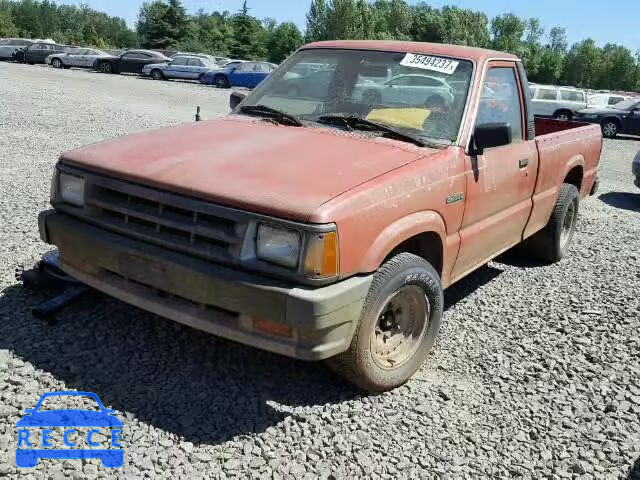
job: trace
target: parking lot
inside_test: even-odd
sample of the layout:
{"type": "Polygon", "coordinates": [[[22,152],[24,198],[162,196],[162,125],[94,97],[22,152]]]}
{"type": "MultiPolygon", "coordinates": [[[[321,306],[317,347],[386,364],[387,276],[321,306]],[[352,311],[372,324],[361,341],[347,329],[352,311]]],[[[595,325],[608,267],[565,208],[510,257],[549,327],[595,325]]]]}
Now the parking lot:
{"type": "Polygon", "coordinates": [[[227,114],[229,91],[186,82],[162,82],[126,76],[0,63],[0,476],[19,476],[12,459],[16,445],[15,421],[47,391],[58,390],[94,391],[108,408],[114,408],[123,423],[124,469],[106,472],[98,460],[40,461],[33,475],[53,478],[150,477],[161,474],[174,478],[226,477],[281,478],[548,478],[621,479],[640,464],[640,191],[633,184],[629,165],[640,144],[632,137],[606,141],[600,168],[600,192],[582,203],[575,241],[568,257],[552,267],[535,262],[517,252],[509,252],[446,291],[444,325],[432,356],[411,382],[395,391],[377,396],[364,396],[331,374],[323,364],[303,363],[241,346],[148,314],[104,297],[88,296],[62,313],[58,326],[48,327],[31,317],[30,308],[48,297],[24,291],[14,279],[14,267],[35,262],[47,248],[38,238],[37,215],[48,203],[50,177],[58,155],[64,150],[140,130],[193,121],[196,107],[201,105],[203,120],[227,114]]]}

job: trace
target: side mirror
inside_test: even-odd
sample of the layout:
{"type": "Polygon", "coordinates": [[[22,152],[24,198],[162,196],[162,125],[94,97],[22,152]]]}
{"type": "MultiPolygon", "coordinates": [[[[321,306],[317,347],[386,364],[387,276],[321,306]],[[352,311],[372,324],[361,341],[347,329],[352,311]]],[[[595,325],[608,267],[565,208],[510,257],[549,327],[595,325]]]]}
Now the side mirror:
{"type": "Polygon", "coordinates": [[[242,92],[233,91],[230,96],[229,103],[231,109],[234,110],[247,96],[247,94],[242,92]]]}
{"type": "Polygon", "coordinates": [[[488,123],[477,125],[474,132],[473,138],[474,154],[482,155],[485,149],[507,145],[511,143],[512,139],[512,130],[510,124],[506,123],[488,123]]]}

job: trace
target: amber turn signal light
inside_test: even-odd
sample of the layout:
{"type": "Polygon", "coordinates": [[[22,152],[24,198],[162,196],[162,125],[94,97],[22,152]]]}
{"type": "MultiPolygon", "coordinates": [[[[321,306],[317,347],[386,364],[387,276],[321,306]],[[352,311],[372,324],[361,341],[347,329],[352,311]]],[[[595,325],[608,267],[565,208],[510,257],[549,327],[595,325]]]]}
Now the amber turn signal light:
{"type": "Polygon", "coordinates": [[[308,278],[326,278],[338,275],[339,267],[338,237],[336,231],[334,231],[319,234],[315,234],[309,238],[305,261],[305,273],[308,278]]]}

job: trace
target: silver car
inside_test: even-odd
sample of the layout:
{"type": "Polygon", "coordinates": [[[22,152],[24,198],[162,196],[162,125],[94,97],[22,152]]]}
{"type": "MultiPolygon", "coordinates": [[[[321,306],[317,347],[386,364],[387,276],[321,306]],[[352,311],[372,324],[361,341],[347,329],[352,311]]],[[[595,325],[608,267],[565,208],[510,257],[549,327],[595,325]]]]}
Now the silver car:
{"type": "Polygon", "coordinates": [[[33,40],[18,38],[8,38],[4,39],[0,39],[0,60],[11,60],[14,52],[22,48],[30,46],[34,42],[33,40]]]}
{"type": "Polygon", "coordinates": [[[218,68],[217,64],[208,58],[198,55],[180,55],[173,58],[170,62],[145,65],[142,71],[143,75],[150,75],[154,80],[177,79],[199,80],[204,74],[213,69],[218,68]]]}
{"type": "Polygon", "coordinates": [[[109,56],[107,53],[100,50],[88,48],[76,48],[66,52],[53,54],[48,56],[45,63],[52,65],[55,68],[68,68],[72,67],[89,68],[93,68],[98,59],[109,56]]]}

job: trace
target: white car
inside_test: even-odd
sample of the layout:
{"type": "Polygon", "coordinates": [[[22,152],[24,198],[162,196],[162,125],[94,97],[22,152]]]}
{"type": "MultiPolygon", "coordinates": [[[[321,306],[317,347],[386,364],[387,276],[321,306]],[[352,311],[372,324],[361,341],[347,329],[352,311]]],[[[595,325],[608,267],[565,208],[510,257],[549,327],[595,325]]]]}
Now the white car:
{"type": "Polygon", "coordinates": [[[530,84],[531,100],[534,116],[553,118],[560,120],[571,120],[577,111],[587,108],[587,97],[585,92],[576,88],[570,87],[560,87],[534,84],[530,84]]]}
{"type": "Polygon", "coordinates": [[[438,77],[420,74],[404,74],[395,76],[389,80],[381,84],[370,82],[361,82],[355,86],[353,96],[369,104],[383,103],[388,105],[421,106],[428,104],[433,107],[450,105],[455,99],[450,85],[438,77]]]}
{"type": "Polygon", "coordinates": [[[626,96],[608,93],[603,93],[601,94],[596,94],[588,96],[588,107],[602,107],[613,106],[621,102],[630,98],[631,97],[626,96]]]}
{"type": "Polygon", "coordinates": [[[55,68],[68,68],[72,67],[89,68],[94,68],[95,63],[98,59],[110,56],[107,53],[97,49],[85,48],[75,48],[68,52],[58,53],[50,55],[46,58],[46,63],[51,65],[55,68]]]}

